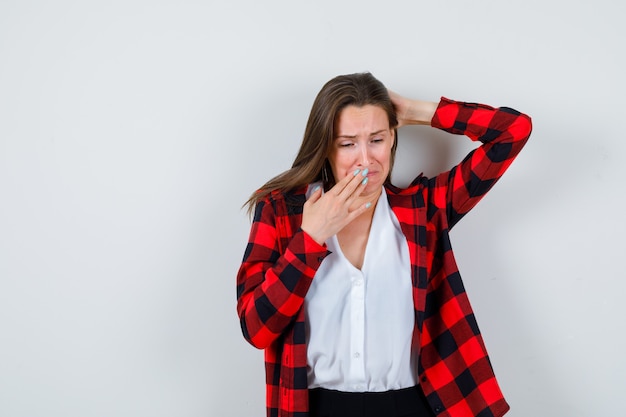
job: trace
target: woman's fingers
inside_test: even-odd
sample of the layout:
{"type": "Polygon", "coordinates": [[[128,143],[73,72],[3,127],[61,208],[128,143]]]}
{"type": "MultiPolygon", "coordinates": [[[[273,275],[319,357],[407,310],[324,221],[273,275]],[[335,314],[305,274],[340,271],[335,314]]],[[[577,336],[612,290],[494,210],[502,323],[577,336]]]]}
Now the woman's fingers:
{"type": "Polygon", "coordinates": [[[321,188],[315,189],[305,203],[301,228],[320,244],[324,242],[327,238],[335,234],[370,207],[372,203],[361,204],[355,208],[356,202],[367,185],[367,169],[363,170],[358,169],[342,179],[328,192],[322,193],[321,188]]]}
{"type": "Polygon", "coordinates": [[[348,224],[365,212],[370,208],[372,204],[371,202],[367,202],[367,203],[361,205],[357,208],[350,212],[349,213],[346,219],[346,225],[348,224]]]}
{"type": "Polygon", "coordinates": [[[339,196],[355,177],[361,172],[359,168],[353,172],[347,175],[342,179],[335,184],[329,191],[334,194],[338,196],[339,196]]]}
{"type": "Polygon", "coordinates": [[[362,190],[367,183],[367,176],[368,170],[367,168],[363,170],[357,169],[353,173],[348,175],[338,182],[333,189],[337,188],[337,195],[345,200],[351,198],[357,191],[357,197],[362,191],[362,190]],[[358,186],[362,186],[360,190],[358,186]]]}
{"type": "Polygon", "coordinates": [[[308,197],[307,202],[314,203],[319,200],[322,195],[322,190],[320,185],[316,186],[309,198],[308,197]]]}
{"type": "Polygon", "coordinates": [[[365,169],[355,176],[348,186],[344,189],[351,190],[346,198],[347,202],[350,204],[360,196],[366,187],[368,182],[367,173],[368,175],[368,169],[365,169]]]}

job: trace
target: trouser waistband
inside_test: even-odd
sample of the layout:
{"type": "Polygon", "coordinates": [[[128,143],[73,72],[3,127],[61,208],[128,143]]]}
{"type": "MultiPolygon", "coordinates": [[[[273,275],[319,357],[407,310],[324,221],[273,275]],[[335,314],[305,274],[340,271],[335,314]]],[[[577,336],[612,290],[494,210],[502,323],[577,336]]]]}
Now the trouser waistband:
{"type": "Polygon", "coordinates": [[[434,417],[420,386],[402,389],[382,392],[371,392],[359,393],[338,391],[321,388],[314,388],[309,390],[309,409],[310,417],[420,417],[434,417]]]}

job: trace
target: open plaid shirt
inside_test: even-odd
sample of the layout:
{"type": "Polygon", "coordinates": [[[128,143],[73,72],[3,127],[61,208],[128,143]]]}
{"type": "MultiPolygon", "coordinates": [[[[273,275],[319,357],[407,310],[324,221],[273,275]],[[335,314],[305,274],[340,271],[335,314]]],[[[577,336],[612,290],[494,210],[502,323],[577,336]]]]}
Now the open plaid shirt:
{"type": "MultiPolygon", "coordinates": [[[[483,144],[474,150],[460,163],[448,171],[431,178],[417,177],[408,188],[402,189],[389,185],[385,186],[389,204],[399,221],[409,247],[416,321],[414,340],[420,350],[418,373],[419,382],[434,413],[442,417],[500,417],[510,409],[498,386],[451,249],[449,231],[486,193],[502,175],[525,144],[531,132],[531,118],[510,108],[493,108],[485,105],[458,102],[442,98],[431,122],[432,126],[454,134],[463,134],[483,144]]],[[[288,193],[274,192],[256,207],[249,240],[237,278],[238,312],[244,337],[254,346],[265,350],[268,417],[308,417],[307,361],[303,303],[316,271],[329,252],[300,228],[306,188],[288,193]]]]}

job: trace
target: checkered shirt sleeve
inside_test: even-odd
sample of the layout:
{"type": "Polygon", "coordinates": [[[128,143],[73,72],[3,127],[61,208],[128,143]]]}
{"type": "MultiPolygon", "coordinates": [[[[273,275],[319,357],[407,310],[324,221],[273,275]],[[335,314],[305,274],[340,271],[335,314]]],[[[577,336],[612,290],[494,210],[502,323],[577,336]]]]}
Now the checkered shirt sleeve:
{"type": "Polygon", "coordinates": [[[505,172],[526,143],[532,130],[531,120],[528,116],[507,107],[494,108],[486,105],[456,102],[443,98],[431,125],[457,135],[462,134],[483,144],[470,153],[457,165],[450,170],[427,180],[424,194],[427,207],[427,215],[425,244],[427,281],[420,337],[420,383],[435,413],[440,417],[457,417],[474,416],[501,417],[509,408],[496,381],[487,352],[453,255],[448,232],[484,196],[505,172]]]}
{"type": "Polygon", "coordinates": [[[329,253],[325,247],[320,245],[301,229],[285,232],[284,229],[292,227],[292,221],[287,213],[275,213],[275,206],[269,198],[257,204],[250,234],[249,240],[237,278],[237,308],[244,336],[254,347],[264,349],[277,339],[293,321],[300,309],[313,278],[322,261],[329,253]],[[283,240],[277,230],[277,224],[281,225],[283,234],[290,236],[283,249],[280,246],[283,240]]]}
{"type": "Polygon", "coordinates": [[[507,107],[494,108],[483,104],[457,102],[443,97],[430,125],[453,134],[464,135],[475,141],[482,141],[482,146],[470,152],[462,162],[447,172],[430,179],[429,187],[432,194],[430,200],[433,205],[430,211],[445,208],[448,218],[448,225],[450,229],[471,209],[475,206],[505,172],[526,143],[530,134],[532,125],[529,116],[507,107]]]}

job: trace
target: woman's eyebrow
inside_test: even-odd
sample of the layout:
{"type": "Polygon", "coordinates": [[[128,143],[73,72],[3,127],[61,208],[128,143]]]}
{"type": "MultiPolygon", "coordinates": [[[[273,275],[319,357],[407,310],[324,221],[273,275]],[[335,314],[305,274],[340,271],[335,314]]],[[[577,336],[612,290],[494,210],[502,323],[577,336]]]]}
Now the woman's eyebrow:
{"type": "MultiPolygon", "coordinates": [[[[354,139],[358,136],[356,135],[341,134],[337,136],[336,135],[336,139],[342,139],[340,138],[350,139],[354,139]]],[[[373,136],[377,135],[386,131],[386,129],[380,129],[380,130],[370,133],[369,136],[373,136]]]]}
{"type": "Polygon", "coordinates": [[[380,130],[370,133],[370,136],[374,136],[379,134],[387,132],[387,129],[380,129],[380,130]]]}

